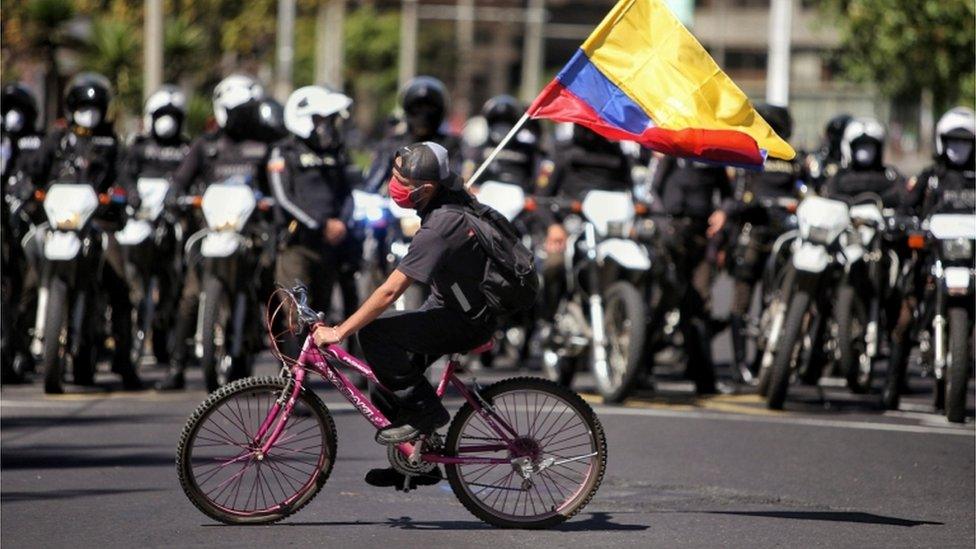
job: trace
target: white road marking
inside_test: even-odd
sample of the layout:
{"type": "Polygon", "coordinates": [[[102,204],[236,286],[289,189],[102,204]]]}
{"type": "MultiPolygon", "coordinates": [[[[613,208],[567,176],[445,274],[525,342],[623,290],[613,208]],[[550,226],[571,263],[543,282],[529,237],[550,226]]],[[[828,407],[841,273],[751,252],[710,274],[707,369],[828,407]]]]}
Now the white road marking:
{"type": "Polygon", "coordinates": [[[667,417],[676,418],[780,424],[864,430],[887,431],[926,434],[951,435],[972,437],[976,436],[976,432],[971,425],[956,427],[932,427],[877,422],[832,420],[807,417],[787,416],[764,416],[740,414],[717,414],[692,411],[686,411],[640,408],[609,407],[596,405],[593,409],[600,415],[667,417]]]}

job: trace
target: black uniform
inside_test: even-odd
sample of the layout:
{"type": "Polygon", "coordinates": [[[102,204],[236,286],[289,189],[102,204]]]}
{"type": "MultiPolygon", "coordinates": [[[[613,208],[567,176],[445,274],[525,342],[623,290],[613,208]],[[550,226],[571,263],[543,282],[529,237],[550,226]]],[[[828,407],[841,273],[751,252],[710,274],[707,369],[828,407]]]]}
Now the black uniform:
{"type": "MultiPolygon", "coordinates": [[[[286,227],[282,234],[276,261],[275,279],[278,284],[289,287],[297,280],[310,288],[311,305],[315,310],[328,311],[333,287],[338,277],[355,277],[354,269],[340,270],[343,265],[356,265],[342,259],[360,255],[356,241],[348,235],[342,242],[334,246],[326,241],[325,232],[327,221],[333,218],[342,221],[348,228],[352,218],[353,204],[350,184],[347,179],[348,160],[343,149],[320,152],[310,147],[301,139],[295,136],[289,136],[277,142],[272,149],[268,163],[268,179],[278,205],[279,227],[286,227]]],[[[357,295],[344,299],[346,317],[350,316],[358,304],[357,295]]]]}
{"type": "Polygon", "coordinates": [[[171,140],[162,140],[150,135],[140,135],[135,138],[126,150],[122,173],[127,185],[134,186],[139,177],[165,178],[171,179],[188,154],[190,147],[189,141],[186,137],[181,135],[171,140]]]}
{"type": "MultiPolygon", "coordinates": [[[[119,165],[122,157],[121,143],[109,124],[102,123],[92,131],[75,125],[67,129],[53,131],[44,141],[41,148],[36,182],[38,186],[59,183],[91,184],[98,193],[105,193],[117,182],[119,165]]],[[[108,245],[105,252],[105,267],[102,271],[101,287],[105,289],[110,301],[113,338],[115,342],[115,352],[113,358],[113,370],[124,377],[134,375],[134,367],[130,359],[131,339],[131,305],[122,254],[112,232],[108,232],[108,245]]],[[[123,223],[122,212],[110,209],[105,216],[94,222],[106,231],[118,230],[123,223]]],[[[119,181],[133,197],[135,191],[119,181]]]]}
{"type": "Polygon", "coordinates": [[[774,241],[786,228],[782,222],[787,211],[776,202],[782,199],[799,200],[799,186],[803,180],[803,172],[800,162],[775,159],[768,159],[762,172],[747,171],[737,178],[733,197],[725,201],[723,208],[734,229],[731,250],[731,273],[735,281],[730,312],[730,323],[735,361],[741,371],[745,364],[745,340],[746,318],[750,308],[754,286],[761,276],[774,241]]]}
{"type": "Polygon", "coordinates": [[[690,372],[694,378],[699,393],[710,393],[715,391],[713,366],[711,358],[710,297],[712,278],[712,266],[708,260],[711,254],[707,234],[708,218],[715,210],[716,195],[724,199],[731,195],[731,183],[725,168],[712,166],[680,158],[664,157],[655,168],[651,189],[661,201],[661,207],[668,218],[665,229],[665,243],[676,266],[678,280],[688,282],[681,301],[681,327],[684,337],[690,372]]]}
{"type": "MultiPolygon", "coordinates": [[[[266,170],[268,145],[260,141],[232,139],[224,130],[199,136],[192,144],[185,158],[173,176],[173,192],[178,195],[189,194],[202,194],[208,184],[222,182],[230,178],[242,177],[254,190],[267,195],[266,170]]],[[[201,286],[196,266],[189,257],[185,278],[178,307],[173,350],[171,351],[173,372],[180,375],[185,367],[187,347],[186,340],[194,331],[201,286]]],[[[194,224],[199,226],[199,220],[194,224]]]]}
{"type": "Polygon", "coordinates": [[[853,198],[865,193],[872,193],[877,195],[881,198],[885,208],[896,208],[900,206],[904,193],[904,177],[893,167],[880,166],[875,168],[865,169],[843,168],[834,175],[826,184],[823,190],[823,195],[827,197],[853,198]]]}

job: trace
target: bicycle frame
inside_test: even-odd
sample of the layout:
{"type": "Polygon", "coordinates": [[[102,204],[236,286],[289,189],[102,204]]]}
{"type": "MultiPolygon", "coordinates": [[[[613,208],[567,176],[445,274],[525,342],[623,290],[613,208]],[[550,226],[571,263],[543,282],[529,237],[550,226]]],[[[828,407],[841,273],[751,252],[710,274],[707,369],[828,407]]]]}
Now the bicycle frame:
{"type": "MultiPolygon", "coordinates": [[[[272,448],[285,427],[304,384],[306,373],[310,371],[317,373],[332,383],[343,396],[378,430],[390,426],[391,422],[338,368],[348,366],[382,387],[369,365],[353,356],[337,345],[332,345],[321,351],[308,335],[297,363],[290,368],[293,382],[287,401],[282,401],[284,394],[272,406],[255,436],[255,443],[268,435],[267,439],[261,446],[261,454],[265,454],[272,448]]],[[[452,354],[436,389],[437,397],[442,398],[449,384],[453,386],[473,408],[503,443],[459,446],[458,454],[508,450],[510,458],[469,457],[445,455],[441,453],[421,452],[423,436],[417,444],[407,442],[397,445],[400,452],[412,460],[446,464],[507,464],[522,454],[516,446],[518,433],[486,403],[478,394],[467,387],[454,373],[459,364],[459,354],[452,354]]]]}

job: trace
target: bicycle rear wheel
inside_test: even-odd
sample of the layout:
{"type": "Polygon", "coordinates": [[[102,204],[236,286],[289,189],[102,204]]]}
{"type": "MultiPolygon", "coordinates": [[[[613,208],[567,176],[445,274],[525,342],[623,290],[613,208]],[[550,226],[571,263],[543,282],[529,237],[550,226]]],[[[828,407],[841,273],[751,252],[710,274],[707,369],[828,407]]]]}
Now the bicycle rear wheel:
{"type": "MultiPolygon", "coordinates": [[[[290,417],[275,444],[264,455],[259,451],[271,428],[259,441],[256,435],[284,391],[290,391],[290,380],[281,377],[244,378],[221,388],[209,396],[191,416],[183,430],[178,449],[177,466],[181,486],[192,503],[207,516],[227,524],[272,523],[291,515],[311,501],[325,483],[332,469],[337,444],[334,421],[328,409],[313,392],[306,390],[301,392],[290,417]]],[[[278,411],[273,418],[272,426],[278,422],[282,411],[278,411]]]]}
{"type": "Polygon", "coordinates": [[[468,403],[454,417],[444,446],[448,455],[499,459],[502,463],[451,464],[446,467],[448,480],[457,498],[476,517],[495,526],[513,528],[548,528],[563,522],[578,513],[591,499],[599,487],[605,472],[607,451],[602,425],[588,404],[575,393],[550,381],[534,378],[514,378],[494,384],[481,392],[482,398],[491,405],[497,415],[518,434],[510,445],[506,443],[468,403]]]}

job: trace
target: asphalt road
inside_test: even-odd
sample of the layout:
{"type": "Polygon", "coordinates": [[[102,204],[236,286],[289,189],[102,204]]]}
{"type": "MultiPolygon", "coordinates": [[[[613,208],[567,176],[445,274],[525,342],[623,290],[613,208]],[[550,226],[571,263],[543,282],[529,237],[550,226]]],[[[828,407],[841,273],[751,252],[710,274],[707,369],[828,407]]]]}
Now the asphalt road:
{"type": "MultiPolygon", "coordinates": [[[[786,412],[767,412],[755,395],[743,394],[701,399],[690,397],[690,385],[676,379],[659,382],[656,393],[638,396],[619,408],[594,405],[607,431],[609,454],[607,476],[597,496],[580,515],[552,531],[499,531],[483,525],[457,502],[446,483],[405,494],[366,486],[361,478],[369,468],[385,466],[385,452],[372,440],[373,431],[335,391],[319,384],[319,392],[335,414],[339,437],[337,465],[326,487],[308,507],[278,526],[228,527],[211,522],[188,502],[178,484],[174,463],[176,440],[187,416],[205,396],[198,373],[194,371],[189,392],[173,394],[115,392],[42,397],[39,386],[4,387],[0,393],[0,521],[0,542],[5,547],[159,547],[376,546],[393,543],[406,547],[432,546],[640,547],[898,547],[903,546],[974,547],[974,425],[953,426],[926,410],[927,394],[909,396],[902,411],[882,414],[871,397],[853,397],[841,388],[795,390],[786,412]]],[[[504,374],[477,374],[483,383],[504,374]]],[[[273,367],[264,360],[259,373],[273,373],[273,367]]],[[[100,379],[114,389],[113,377],[104,373],[100,379]]],[[[144,368],[150,380],[162,372],[144,368]]]]}

